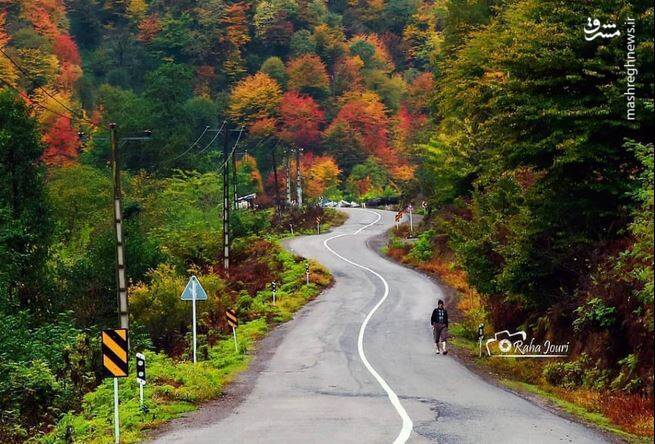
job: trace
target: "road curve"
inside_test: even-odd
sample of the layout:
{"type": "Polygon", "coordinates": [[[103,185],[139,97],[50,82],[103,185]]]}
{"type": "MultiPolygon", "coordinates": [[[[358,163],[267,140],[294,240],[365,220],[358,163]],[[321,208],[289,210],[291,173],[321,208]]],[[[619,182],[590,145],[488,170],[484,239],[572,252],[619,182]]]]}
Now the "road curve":
{"type": "Polygon", "coordinates": [[[208,406],[201,421],[195,421],[193,416],[172,426],[154,441],[158,443],[390,443],[394,442],[485,443],[597,443],[606,441],[603,435],[554,414],[478,377],[450,356],[435,356],[428,319],[436,300],[446,296],[435,283],[421,275],[382,258],[368,246],[368,241],[393,226],[393,212],[348,209],[349,220],[331,233],[293,239],[288,246],[298,254],[317,260],[329,268],[335,276],[335,285],[299,312],[293,320],[283,326],[279,343],[261,370],[248,382],[254,386],[232,410],[214,415],[208,406]]]}

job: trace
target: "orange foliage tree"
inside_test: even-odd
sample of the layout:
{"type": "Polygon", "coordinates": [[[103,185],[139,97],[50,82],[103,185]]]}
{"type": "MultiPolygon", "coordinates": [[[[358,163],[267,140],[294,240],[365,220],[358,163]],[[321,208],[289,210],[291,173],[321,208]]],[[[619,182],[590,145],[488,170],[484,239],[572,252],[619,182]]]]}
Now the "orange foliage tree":
{"type": "Polygon", "coordinates": [[[227,6],[225,16],[222,22],[226,29],[226,33],[225,42],[227,46],[227,56],[225,61],[223,67],[229,79],[233,81],[240,78],[246,72],[241,48],[249,42],[250,38],[247,13],[250,7],[248,3],[244,2],[236,2],[227,6]]]}
{"type": "MultiPolygon", "coordinates": [[[[0,56],[0,77],[6,82],[15,87],[18,77],[15,66],[5,57],[0,56]]],[[[7,13],[4,11],[0,13],[0,48],[3,48],[7,46],[11,39],[5,30],[5,26],[7,13]]]]}
{"type": "Polygon", "coordinates": [[[363,88],[363,78],[361,71],[364,65],[362,59],[358,56],[348,56],[340,59],[334,67],[334,91],[335,95],[340,95],[348,91],[361,91],[363,88]]]}
{"type": "Polygon", "coordinates": [[[315,97],[323,97],[329,92],[329,80],[325,65],[317,55],[306,54],[290,61],[287,68],[288,82],[288,89],[311,95],[315,97]]]}
{"type": "Polygon", "coordinates": [[[239,123],[250,126],[255,122],[262,119],[269,119],[277,114],[278,106],[281,100],[282,95],[280,87],[277,82],[267,75],[260,72],[241,80],[233,89],[231,93],[229,111],[230,116],[239,123]]]}
{"type": "Polygon", "coordinates": [[[311,153],[308,153],[303,156],[301,163],[305,180],[305,186],[304,193],[310,198],[316,199],[326,195],[331,190],[337,191],[339,184],[339,178],[340,170],[335,160],[329,156],[316,156],[311,153]]]}

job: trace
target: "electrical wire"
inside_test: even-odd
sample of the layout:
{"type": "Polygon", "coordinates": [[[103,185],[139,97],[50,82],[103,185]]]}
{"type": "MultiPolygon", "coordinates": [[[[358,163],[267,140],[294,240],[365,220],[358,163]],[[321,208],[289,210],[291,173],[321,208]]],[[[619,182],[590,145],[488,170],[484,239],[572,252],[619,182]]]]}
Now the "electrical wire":
{"type": "Polygon", "coordinates": [[[210,126],[206,126],[204,130],[198,138],[184,151],[180,154],[171,159],[167,159],[163,161],[162,161],[160,165],[166,163],[173,162],[181,158],[191,151],[197,144],[208,130],[210,126]]]}
{"type": "MultiPolygon", "coordinates": [[[[84,116],[80,115],[76,112],[63,103],[44,88],[40,86],[36,86],[39,90],[43,91],[46,95],[52,99],[78,119],[85,121],[91,125],[95,126],[96,124],[84,116]]],[[[18,70],[32,82],[36,85],[38,83],[26,70],[4,51],[4,48],[0,48],[0,53],[6,57],[18,70]]]]}
{"type": "Polygon", "coordinates": [[[31,98],[17,88],[12,85],[4,79],[0,78],[0,82],[4,84],[7,87],[13,90],[17,93],[24,99],[28,102],[29,105],[33,105],[50,112],[61,117],[66,118],[72,121],[73,117],[54,110],[46,106],[31,98]]]}
{"type": "Polygon", "coordinates": [[[218,168],[219,170],[224,168],[234,154],[241,137],[244,130],[244,129],[243,125],[240,129],[239,134],[235,143],[233,146],[231,151],[227,157],[224,161],[222,165],[218,168]]]}
{"type": "Polygon", "coordinates": [[[212,146],[212,145],[217,138],[219,134],[221,134],[227,122],[224,120],[221,126],[215,135],[206,146],[199,151],[196,155],[199,155],[203,153],[212,146]]]}

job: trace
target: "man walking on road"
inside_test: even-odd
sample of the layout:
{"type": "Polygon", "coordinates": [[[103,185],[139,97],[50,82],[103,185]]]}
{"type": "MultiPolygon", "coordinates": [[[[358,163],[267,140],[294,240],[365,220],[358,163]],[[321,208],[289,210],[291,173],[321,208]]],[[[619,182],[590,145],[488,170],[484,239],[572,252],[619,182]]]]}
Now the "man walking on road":
{"type": "Polygon", "coordinates": [[[448,315],[447,311],[444,307],[443,301],[439,299],[437,308],[434,309],[431,316],[431,323],[433,330],[433,334],[436,350],[436,354],[440,354],[440,343],[441,345],[441,350],[445,356],[447,354],[446,343],[448,332],[448,315]]]}

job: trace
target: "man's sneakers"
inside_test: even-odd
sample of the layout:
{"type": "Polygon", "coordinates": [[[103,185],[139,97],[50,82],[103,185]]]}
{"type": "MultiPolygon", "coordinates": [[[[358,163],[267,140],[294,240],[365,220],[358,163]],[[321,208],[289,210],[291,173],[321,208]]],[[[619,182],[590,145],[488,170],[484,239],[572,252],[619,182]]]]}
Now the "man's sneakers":
{"type": "Polygon", "coordinates": [[[446,350],[444,350],[443,353],[443,355],[447,355],[448,351],[446,350]]]}
{"type": "Polygon", "coordinates": [[[436,352],[436,354],[439,355],[440,353],[439,349],[437,347],[436,352]]]}

